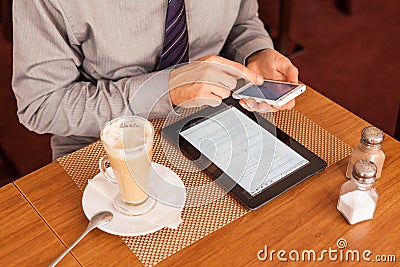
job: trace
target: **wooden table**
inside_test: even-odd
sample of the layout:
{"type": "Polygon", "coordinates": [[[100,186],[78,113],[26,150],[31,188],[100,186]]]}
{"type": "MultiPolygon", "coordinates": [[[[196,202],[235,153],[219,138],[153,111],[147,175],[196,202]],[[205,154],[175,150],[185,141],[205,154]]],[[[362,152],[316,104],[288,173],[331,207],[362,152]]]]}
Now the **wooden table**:
{"type": "MultiPolygon", "coordinates": [[[[1,209],[0,216],[0,262],[2,266],[10,265],[19,266],[24,266],[28,264],[33,265],[44,265],[49,263],[54,259],[56,254],[61,254],[65,248],[57,236],[52,230],[32,207],[13,183],[0,188],[0,205],[1,209]]],[[[66,264],[70,266],[79,266],[79,263],[69,254],[64,259],[66,264]]]]}
{"type": "MultiPolygon", "coordinates": [[[[400,262],[400,225],[398,221],[400,212],[400,143],[387,135],[383,147],[386,154],[386,159],[382,176],[376,185],[379,192],[379,197],[376,214],[373,220],[350,226],[343,218],[336,209],[340,185],[347,180],[344,175],[347,163],[346,158],[316,175],[259,209],[251,212],[161,262],[159,266],[230,266],[257,265],[264,266],[269,263],[275,266],[280,263],[275,252],[272,262],[268,259],[264,262],[258,260],[257,254],[267,246],[269,251],[274,250],[296,251],[313,250],[318,253],[324,250],[337,249],[336,243],[338,239],[343,238],[348,242],[348,249],[361,251],[372,250],[371,258],[378,254],[387,255],[395,255],[400,262]]],[[[87,220],[82,210],[81,201],[82,193],[58,163],[55,162],[18,180],[14,183],[20,194],[10,185],[10,189],[2,189],[1,199],[7,198],[7,190],[14,190],[15,198],[24,196],[32,207],[26,215],[12,216],[10,226],[27,220],[35,227],[48,227],[66,247],[80,235],[87,225],[87,220]]],[[[358,146],[361,129],[369,124],[308,87],[306,92],[298,98],[296,109],[343,141],[354,147],[358,146]]],[[[104,233],[99,230],[94,230],[79,244],[72,250],[71,255],[82,265],[99,265],[140,266],[140,263],[119,237],[104,233]]],[[[24,250],[7,250],[1,254],[0,261],[11,256],[19,259],[18,255],[22,256],[21,262],[35,262],[35,258],[24,254],[24,250]]],[[[27,242],[21,238],[7,241],[8,246],[14,247],[22,246],[27,242]]],[[[62,250],[58,247],[46,251],[48,260],[55,258],[62,250]]],[[[341,262],[330,261],[325,253],[324,265],[340,265],[341,262]]],[[[7,201],[9,207],[2,211],[3,215],[9,213],[11,201],[7,201]]],[[[285,265],[296,264],[289,260],[285,265]]],[[[34,251],[43,249],[35,246],[34,251]]],[[[309,261],[304,261],[301,266],[306,265],[309,261]]]]}

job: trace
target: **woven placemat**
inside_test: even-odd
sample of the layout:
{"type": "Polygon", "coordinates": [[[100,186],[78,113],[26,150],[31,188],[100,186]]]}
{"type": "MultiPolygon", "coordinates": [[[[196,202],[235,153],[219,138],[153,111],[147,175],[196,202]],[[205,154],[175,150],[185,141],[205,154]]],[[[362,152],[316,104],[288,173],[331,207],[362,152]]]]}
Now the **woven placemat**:
{"type": "MultiPolygon", "coordinates": [[[[187,196],[186,205],[182,212],[183,223],[175,230],[168,228],[164,228],[154,233],[136,237],[121,237],[125,243],[145,266],[152,266],[236,219],[250,212],[231,196],[224,193],[220,187],[213,183],[211,178],[201,171],[187,158],[161,136],[160,132],[163,126],[171,123],[198,110],[191,109],[180,110],[181,116],[173,118],[152,120],[155,129],[153,161],[168,167],[179,175],[187,188],[187,196]],[[197,190],[189,190],[194,188],[197,190]]],[[[293,109],[278,112],[271,115],[262,115],[267,119],[274,122],[277,126],[317,155],[326,161],[329,166],[347,156],[352,151],[351,147],[322,128],[297,111],[293,109]]],[[[98,174],[98,159],[106,153],[99,141],[57,160],[81,190],[83,191],[87,184],[87,180],[98,174]]]]}

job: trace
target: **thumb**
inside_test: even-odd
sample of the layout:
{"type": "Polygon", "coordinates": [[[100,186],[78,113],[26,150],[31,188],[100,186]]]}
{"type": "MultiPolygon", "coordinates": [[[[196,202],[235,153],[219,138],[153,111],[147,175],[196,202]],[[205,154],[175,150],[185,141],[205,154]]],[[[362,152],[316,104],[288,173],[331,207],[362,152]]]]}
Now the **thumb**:
{"type": "Polygon", "coordinates": [[[298,70],[292,63],[289,59],[283,56],[282,56],[275,62],[277,62],[276,65],[277,70],[285,77],[286,77],[287,81],[293,83],[298,83],[298,76],[299,72],[298,70]]]}
{"type": "Polygon", "coordinates": [[[289,66],[285,76],[287,77],[288,81],[288,82],[295,83],[297,84],[298,82],[298,74],[299,72],[297,68],[293,65],[292,65],[290,66],[289,66]]]}

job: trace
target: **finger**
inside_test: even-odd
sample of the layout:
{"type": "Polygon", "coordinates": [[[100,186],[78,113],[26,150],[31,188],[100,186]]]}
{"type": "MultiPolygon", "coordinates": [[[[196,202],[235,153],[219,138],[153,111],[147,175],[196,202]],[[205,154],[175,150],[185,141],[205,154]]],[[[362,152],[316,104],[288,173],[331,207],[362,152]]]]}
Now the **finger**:
{"type": "Polygon", "coordinates": [[[283,56],[281,56],[278,60],[276,66],[277,70],[284,76],[288,82],[297,83],[298,83],[298,69],[293,65],[289,59],[283,56]]]}
{"type": "Polygon", "coordinates": [[[218,84],[207,84],[203,86],[206,86],[210,88],[208,88],[210,93],[221,98],[222,99],[228,98],[231,94],[231,90],[228,88],[222,86],[218,84]]]}
{"type": "MultiPolygon", "coordinates": [[[[184,72],[179,73],[179,80],[177,79],[177,75],[171,76],[169,80],[170,88],[171,90],[175,87],[182,86],[188,84],[196,84],[200,85],[204,83],[216,85],[231,90],[236,87],[237,81],[233,76],[228,74],[222,70],[219,64],[211,63],[202,63],[207,65],[200,66],[198,62],[196,63],[191,63],[185,66],[193,65],[184,72]]],[[[176,72],[173,73],[176,74],[176,72]]]]}
{"type": "Polygon", "coordinates": [[[294,83],[298,83],[298,76],[299,72],[297,68],[293,65],[291,65],[290,67],[289,65],[287,72],[286,71],[286,76],[288,80],[288,82],[294,83]]]}
{"type": "Polygon", "coordinates": [[[251,99],[241,99],[239,102],[243,108],[244,108],[252,112],[266,113],[269,112],[276,112],[279,110],[274,107],[266,103],[262,102],[263,103],[258,103],[251,99]],[[250,106],[249,104],[250,101],[250,106]]]}
{"type": "Polygon", "coordinates": [[[218,106],[222,103],[222,99],[218,96],[213,94],[211,94],[206,97],[198,99],[204,105],[206,105],[214,107],[218,106]]]}
{"type": "Polygon", "coordinates": [[[247,99],[241,99],[239,102],[244,108],[250,111],[255,112],[265,113],[268,112],[275,112],[279,110],[276,108],[264,102],[258,103],[253,99],[251,98],[247,99]]]}
{"type": "Polygon", "coordinates": [[[293,100],[292,100],[286,104],[284,106],[285,109],[290,109],[294,108],[296,102],[294,98],[293,100]]]}
{"type": "Polygon", "coordinates": [[[254,111],[257,106],[257,102],[253,99],[251,98],[247,98],[249,99],[243,99],[248,108],[249,111],[254,111]]]}
{"type": "Polygon", "coordinates": [[[274,108],[278,109],[276,110],[292,109],[295,105],[295,99],[294,99],[290,101],[284,105],[277,107],[279,106],[274,106],[274,108]]]}
{"type": "Polygon", "coordinates": [[[223,75],[220,75],[218,78],[218,82],[223,86],[231,90],[235,88],[237,84],[237,79],[230,75],[227,75],[227,74],[223,72],[223,75]]]}
{"type": "Polygon", "coordinates": [[[239,63],[232,61],[226,59],[218,56],[209,56],[202,59],[204,61],[213,62],[221,65],[222,69],[229,74],[234,76],[237,78],[244,78],[251,81],[256,84],[262,84],[263,80],[263,77],[252,71],[243,65],[239,63]]]}
{"type": "Polygon", "coordinates": [[[280,72],[278,71],[277,71],[273,73],[268,77],[268,79],[273,80],[279,81],[288,82],[288,80],[286,76],[280,72]]]}
{"type": "Polygon", "coordinates": [[[256,105],[257,106],[253,107],[253,111],[260,112],[258,113],[275,112],[279,110],[273,106],[268,104],[264,102],[260,102],[262,103],[256,103],[256,105]]]}
{"type": "Polygon", "coordinates": [[[251,111],[246,102],[244,99],[241,99],[239,102],[240,105],[247,110],[251,111]]]}
{"type": "Polygon", "coordinates": [[[271,106],[270,104],[269,109],[267,112],[276,112],[280,110],[274,106],[271,106]]]}
{"type": "Polygon", "coordinates": [[[262,102],[263,103],[258,103],[255,109],[255,111],[262,113],[270,112],[273,107],[270,105],[266,103],[262,102]]]}
{"type": "Polygon", "coordinates": [[[231,94],[231,90],[225,86],[219,83],[213,82],[203,81],[201,81],[192,83],[194,85],[192,89],[197,91],[196,95],[198,96],[196,97],[207,97],[211,94],[212,94],[221,98],[222,99],[228,98],[231,94]]]}
{"type": "Polygon", "coordinates": [[[219,97],[212,94],[207,95],[209,96],[200,96],[193,98],[187,100],[181,103],[179,106],[186,108],[200,107],[205,105],[210,106],[214,106],[212,107],[218,106],[222,103],[222,99],[219,97]]]}
{"type": "Polygon", "coordinates": [[[223,87],[227,89],[231,90],[235,88],[237,84],[237,79],[223,71],[222,70],[213,68],[213,69],[209,71],[211,72],[208,76],[207,81],[199,81],[197,82],[202,82],[209,83],[223,87]]]}

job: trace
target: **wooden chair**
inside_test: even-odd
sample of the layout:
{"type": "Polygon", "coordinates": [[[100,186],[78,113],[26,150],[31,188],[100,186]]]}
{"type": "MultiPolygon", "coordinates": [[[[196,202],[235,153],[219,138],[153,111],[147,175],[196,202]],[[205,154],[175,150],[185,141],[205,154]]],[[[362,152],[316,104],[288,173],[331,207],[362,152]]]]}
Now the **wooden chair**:
{"type": "Polygon", "coordinates": [[[339,10],[348,15],[350,15],[352,10],[352,5],[351,0],[336,0],[336,6],[339,10]]]}
{"type": "Polygon", "coordinates": [[[400,101],[399,104],[397,119],[395,129],[394,138],[398,140],[399,142],[400,140],[400,101]]]}
{"type": "Polygon", "coordinates": [[[0,187],[16,179],[20,176],[20,174],[18,170],[10,158],[8,158],[0,143],[0,187]]]}
{"type": "Polygon", "coordinates": [[[0,5],[0,22],[2,29],[3,36],[6,41],[11,42],[12,40],[12,0],[1,0],[0,5]]]}

